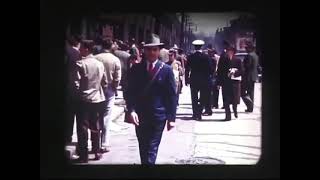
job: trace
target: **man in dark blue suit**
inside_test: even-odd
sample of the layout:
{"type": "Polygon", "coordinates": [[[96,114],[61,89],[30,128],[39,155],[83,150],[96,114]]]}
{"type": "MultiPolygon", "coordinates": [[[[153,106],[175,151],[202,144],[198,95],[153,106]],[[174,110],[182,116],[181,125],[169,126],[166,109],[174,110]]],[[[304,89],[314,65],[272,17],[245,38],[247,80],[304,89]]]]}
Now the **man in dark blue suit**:
{"type": "Polygon", "coordinates": [[[128,90],[127,107],[129,115],[129,121],[136,125],[136,134],[138,139],[139,145],[141,164],[155,164],[159,145],[160,144],[163,131],[167,121],[167,129],[169,130],[174,127],[176,112],[176,88],[174,76],[172,68],[159,60],[159,56],[160,50],[159,46],[163,44],[157,35],[152,34],[148,42],[144,45],[145,51],[145,59],[140,63],[133,65],[129,72],[128,81],[128,90]]]}

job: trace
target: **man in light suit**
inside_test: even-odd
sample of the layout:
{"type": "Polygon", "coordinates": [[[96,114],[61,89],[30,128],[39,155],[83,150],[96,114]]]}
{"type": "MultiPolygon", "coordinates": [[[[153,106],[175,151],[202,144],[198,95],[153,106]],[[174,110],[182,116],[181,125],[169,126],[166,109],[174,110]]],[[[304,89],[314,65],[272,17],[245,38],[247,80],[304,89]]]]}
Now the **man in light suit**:
{"type": "Polygon", "coordinates": [[[114,106],[116,91],[121,79],[121,64],[120,59],[113,54],[113,41],[109,39],[103,39],[102,43],[103,51],[103,52],[95,56],[96,59],[103,63],[104,66],[107,79],[107,87],[105,91],[104,92],[106,100],[105,106],[105,110],[104,119],[102,123],[101,121],[102,129],[102,152],[109,152],[110,150],[110,126],[111,116],[112,110],[114,106]]]}
{"type": "Polygon", "coordinates": [[[77,69],[78,78],[74,82],[76,87],[79,92],[80,106],[79,118],[77,120],[78,149],[79,155],[79,159],[75,160],[81,163],[88,163],[88,127],[91,131],[92,151],[95,155],[95,160],[99,160],[102,156],[100,153],[100,149],[99,145],[100,139],[100,129],[99,122],[103,120],[105,98],[104,94],[104,90],[107,86],[106,76],[103,64],[93,57],[95,56],[92,55],[94,42],[86,39],[86,41],[82,41],[80,50],[81,54],[84,58],[80,61],[77,62],[78,70],[77,69]]]}
{"type": "Polygon", "coordinates": [[[144,47],[145,51],[145,60],[138,64],[133,65],[129,72],[127,107],[129,115],[129,121],[135,124],[137,139],[138,137],[141,164],[153,165],[156,161],[158,150],[164,128],[167,122],[167,130],[173,129],[176,115],[176,88],[174,76],[172,68],[159,60],[159,56],[160,50],[159,45],[162,45],[158,36],[153,33],[149,38],[144,47]]]}

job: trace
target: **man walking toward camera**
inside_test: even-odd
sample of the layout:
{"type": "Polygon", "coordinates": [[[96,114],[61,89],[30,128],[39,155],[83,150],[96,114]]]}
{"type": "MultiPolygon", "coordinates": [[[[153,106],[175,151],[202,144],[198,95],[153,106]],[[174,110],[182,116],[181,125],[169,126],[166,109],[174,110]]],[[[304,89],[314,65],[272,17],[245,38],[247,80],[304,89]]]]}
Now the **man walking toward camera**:
{"type": "Polygon", "coordinates": [[[174,126],[176,113],[176,88],[174,76],[172,68],[159,60],[159,56],[160,50],[159,46],[163,44],[157,35],[152,34],[144,46],[145,52],[145,60],[138,64],[134,64],[130,70],[129,74],[127,106],[129,115],[129,121],[135,124],[137,139],[138,137],[141,164],[153,165],[156,161],[159,146],[164,128],[167,121],[167,130],[171,130],[174,126]]]}

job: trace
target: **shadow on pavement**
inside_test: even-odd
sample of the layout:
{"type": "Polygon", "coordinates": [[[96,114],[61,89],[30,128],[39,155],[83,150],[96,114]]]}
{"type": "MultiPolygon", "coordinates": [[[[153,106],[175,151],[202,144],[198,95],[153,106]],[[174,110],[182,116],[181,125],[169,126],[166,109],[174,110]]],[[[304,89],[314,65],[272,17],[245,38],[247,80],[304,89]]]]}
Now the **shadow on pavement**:
{"type": "Polygon", "coordinates": [[[200,133],[196,132],[193,134],[200,135],[217,135],[232,136],[236,136],[251,137],[261,137],[261,135],[257,135],[243,134],[231,134],[217,133],[200,133]]]}
{"type": "Polygon", "coordinates": [[[186,116],[181,117],[177,116],[176,119],[183,120],[195,120],[191,117],[184,117],[186,116]]]}
{"type": "Polygon", "coordinates": [[[192,116],[192,113],[177,113],[176,116],[192,116]]]}

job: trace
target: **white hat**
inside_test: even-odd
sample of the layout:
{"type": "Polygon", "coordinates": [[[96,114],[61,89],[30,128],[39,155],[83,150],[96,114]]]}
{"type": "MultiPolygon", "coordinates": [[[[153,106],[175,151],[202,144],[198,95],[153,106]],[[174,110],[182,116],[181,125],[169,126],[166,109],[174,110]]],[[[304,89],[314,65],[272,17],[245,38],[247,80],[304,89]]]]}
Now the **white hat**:
{"type": "Polygon", "coordinates": [[[191,43],[194,45],[204,45],[206,43],[202,40],[195,40],[191,43]]]}
{"type": "Polygon", "coordinates": [[[145,45],[144,46],[144,47],[151,46],[159,46],[164,44],[160,42],[160,40],[159,36],[155,34],[151,34],[148,38],[148,40],[147,40],[145,45]]]}
{"type": "Polygon", "coordinates": [[[171,48],[175,49],[179,49],[177,45],[175,43],[174,46],[171,48]]]}

